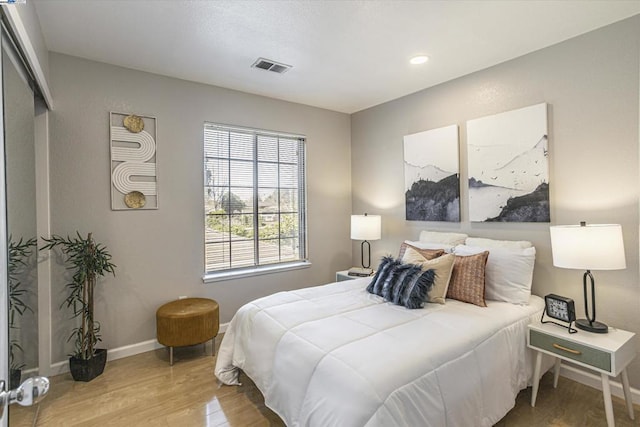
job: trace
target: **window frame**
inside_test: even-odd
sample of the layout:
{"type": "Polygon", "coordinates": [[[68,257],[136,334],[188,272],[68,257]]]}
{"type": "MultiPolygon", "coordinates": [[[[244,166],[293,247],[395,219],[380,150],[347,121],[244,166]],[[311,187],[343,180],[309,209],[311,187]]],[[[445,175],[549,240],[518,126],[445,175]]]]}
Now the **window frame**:
{"type": "MultiPolygon", "coordinates": [[[[203,126],[203,183],[204,195],[210,186],[207,177],[207,161],[213,159],[222,157],[212,156],[207,151],[207,130],[219,130],[230,133],[234,132],[251,135],[253,150],[251,162],[254,170],[253,182],[251,188],[254,202],[251,215],[254,215],[253,242],[255,248],[253,265],[247,266],[222,268],[218,270],[207,270],[207,220],[209,216],[207,205],[207,195],[203,199],[204,204],[203,211],[204,217],[203,248],[204,272],[203,279],[204,283],[284,271],[309,267],[311,265],[308,252],[307,187],[307,168],[306,145],[307,138],[303,135],[209,122],[205,122],[203,126]],[[260,137],[290,139],[297,139],[298,155],[296,165],[299,169],[296,175],[297,189],[298,232],[296,237],[298,241],[298,254],[295,260],[273,262],[260,264],[260,257],[258,248],[260,243],[269,239],[260,239],[259,224],[260,209],[257,202],[259,193],[261,188],[258,184],[258,163],[268,163],[259,159],[258,142],[260,137]]],[[[234,159],[230,150],[225,160],[230,162],[234,159]]],[[[229,236],[230,254],[232,253],[233,241],[229,236]]],[[[276,165],[285,164],[278,155],[276,165]]],[[[282,187],[278,178],[277,191],[286,187],[282,187]]],[[[278,252],[281,250],[281,238],[279,234],[278,252]]],[[[230,192],[232,185],[229,181],[226,185],[230,192]]],[[[279,204],[278,215],[282,212],[279,204]]]]}

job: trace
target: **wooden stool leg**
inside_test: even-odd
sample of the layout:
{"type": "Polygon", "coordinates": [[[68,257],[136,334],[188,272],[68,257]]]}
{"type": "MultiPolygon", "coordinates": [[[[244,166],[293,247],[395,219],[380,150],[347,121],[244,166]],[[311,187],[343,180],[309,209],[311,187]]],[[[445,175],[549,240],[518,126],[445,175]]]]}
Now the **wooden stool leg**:
{"type": "Polygon", "coordinates": [[[169,348],[170,358],[170,366],[173,366],[173,347],[170,346],[169,348]]]}
{"type": "Polygon", "coordinates": [[[215,357],[215,337],[213,337],[212,340],[212,356],[215,357]]]}

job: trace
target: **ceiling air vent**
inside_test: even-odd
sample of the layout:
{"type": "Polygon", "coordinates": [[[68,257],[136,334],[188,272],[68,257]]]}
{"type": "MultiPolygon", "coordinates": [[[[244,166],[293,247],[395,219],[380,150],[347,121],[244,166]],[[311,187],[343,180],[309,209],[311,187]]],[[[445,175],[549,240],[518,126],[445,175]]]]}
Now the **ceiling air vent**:
{"type": "Polygon", "coordinates": [[[281,63],[271,60],[263,58],[258,58],[252,65],[252,67],[264,70],[270,71],[281,74],[289,70],[292,66],[281,63]]]}

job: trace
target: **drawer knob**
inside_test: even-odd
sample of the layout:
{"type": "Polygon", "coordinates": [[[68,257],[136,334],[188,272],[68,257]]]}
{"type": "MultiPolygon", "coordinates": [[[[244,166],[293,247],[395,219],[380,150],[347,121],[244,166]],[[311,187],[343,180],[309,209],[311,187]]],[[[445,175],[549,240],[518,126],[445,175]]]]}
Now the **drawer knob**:
{"type": "Polygon", "coordinates": [[[581,352],[577,350],[571,349],[563,346],[556,343],[553,343],[553,347],[560,350],[576,355],[581,355],[581,352]]]}

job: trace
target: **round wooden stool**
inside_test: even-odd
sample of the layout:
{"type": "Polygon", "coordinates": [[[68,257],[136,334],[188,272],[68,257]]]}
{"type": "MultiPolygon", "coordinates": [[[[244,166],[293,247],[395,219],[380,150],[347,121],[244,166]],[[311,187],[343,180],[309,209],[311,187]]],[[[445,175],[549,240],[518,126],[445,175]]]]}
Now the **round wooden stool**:
{"type": "Polygon", "coordinates": [[[157,339],[159,343],[169,348],[170,356],[170,365],[173,365],[173,347],[186,346],[200,344],[212,339],[213,353],[215,357],[215,339],[219,330],[219,304],[214,300],[202,298],[186,298],[167,303],[161,306],[156,313],[157,339]]]}

